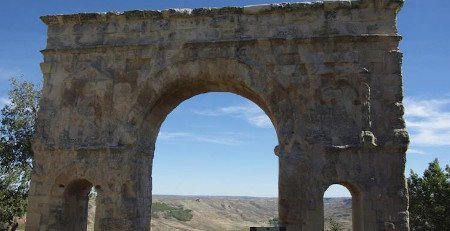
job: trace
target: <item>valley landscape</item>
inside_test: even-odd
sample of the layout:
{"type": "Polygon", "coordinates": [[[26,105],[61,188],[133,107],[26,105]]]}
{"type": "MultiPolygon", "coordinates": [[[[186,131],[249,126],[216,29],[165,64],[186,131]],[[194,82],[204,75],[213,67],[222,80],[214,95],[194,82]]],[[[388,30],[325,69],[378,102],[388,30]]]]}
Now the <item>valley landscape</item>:
{"type": "MultiPolygon", "coordinates": [[[[248,231],[250,227],[260,227],[269,226],[269,220],[278,217],[277,198],[230,196],[186,196],[164,195],[153,195],[151,231],[248,231]]],[[[325,222],[325,230],[327,230],[330,218],[342,225],[342,231],[346,231],[351,230],[351,198],[346,198],[324,198],[325,222]]],[[[87,231],[94,231],[95,209],[95,197],[90,197],[89,204],[88,224],[87,231]]],[[[24,224],[25,219],[20,219],[20,225],[18,231],[25,231],[24,224]]]]}
{"type": "MultiPolygon", "coordinates": [[[[277,217],[277,198],[245,197],[209,196],[179,196],[155,195],[153,200],[151,231],[240,231],[249,230],[249,227],[256,226],[269,226],[269,220],[277,217]]],[[[342,225],[343,230],[351,230],[351,198],[324,198],[325,220],[327,226],[330,218],[342,225]]],[[[93,216],[90,216],[89,222],[92,226],[93,216]]]]}

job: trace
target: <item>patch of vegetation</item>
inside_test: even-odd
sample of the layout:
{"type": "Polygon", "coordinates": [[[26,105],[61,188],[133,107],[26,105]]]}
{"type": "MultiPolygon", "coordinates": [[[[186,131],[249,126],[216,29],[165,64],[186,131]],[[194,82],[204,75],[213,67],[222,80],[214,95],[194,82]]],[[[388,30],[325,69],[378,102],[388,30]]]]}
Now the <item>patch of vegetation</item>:
{"type": "Polygon", "coordinates": [[[277,227],[279,226],[279,219],[276,217],[273,218],[268,220],[268,223],[270,226],[277,227]]]}
{"type": "Polygon", "coordinates": [[[412,171],[408,180],[410,205],[409,209],[410,215],[410,227],[412,231],[446,230],[450,227],[450,205],[449,201],[450,195],[450,166],[446,164],[445,169],[441,168],[439,162],[436,158],[433,162],[429,163],[429,167],[424,172],[422,177],[412,171]]]}
{"type": "Polygon", "coordinates": [[[192,210],[186,209],[185,209],[181,206],[175,206],[171,205],[161,202],[154,202],[156,203],[152,203],[152,217],[157,218],[161,216],[167,219],[175,218],[179,221],[188,221],[192,220],[193,216],[192,214],[192,210]]]}
{"type": "Polygon", "coordinates": [[[0,195],[0,231],[5,223],[7,230],[16,230],[18,226],[18,219],[26,213],[29,184],[33,163],[33,152],[31,143],[34,133],[35,121],[39,107],[40,90],[36,89],[33,83],[24,81],[23,82],[12,78],[10,81],[9,102],[0,110],[0,195]]]}
{"type": "Polygon", "coordinates": [[[343,231],[344,229],[343,225],[339,223],[332,218],[330,218],[329,221],[329,225],[328,229],[325,230],[329,231],[343,231]]]}

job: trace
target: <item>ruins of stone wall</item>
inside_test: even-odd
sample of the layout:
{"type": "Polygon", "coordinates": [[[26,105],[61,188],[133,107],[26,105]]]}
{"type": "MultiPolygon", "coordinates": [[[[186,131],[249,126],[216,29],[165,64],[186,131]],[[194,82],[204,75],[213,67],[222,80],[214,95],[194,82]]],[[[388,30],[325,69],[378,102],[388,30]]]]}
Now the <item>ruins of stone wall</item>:
{"type": "Polygon", "coordinates": [[[160,126],[169,112],[186,99],[205,92],[230,92],[246,97],[261,107],[272,120],[280,143],[274,150],[279,159],[279,211],[281,223],[290,231],[323,230],[323,193],[332,184],[342,184],[351,191],[353,198],[353,230],[408,230],[407,193],[404,174],[405,156],[408,140],[403,119],[401,61],[402,55],[398,48],[400,38],[396,29],[396,15],[402,4],[402,0],[363,0],[359,1],[335,1],[264,5],[260,6],[149,11],[132,11],[121,13],[86,13],[71,15],[43,16],[42,20],[48,25],[48,39],[41,68],[44,76],[43,92],[34,145],[36,163],[32,178],[27,219],[27,231],[48,230],[84,230],[75,220],[83,220],[84,192],[92,186],[98,190],[95,230],[149,230],[151,215],[151,172],[155,143],[160,126]]]}

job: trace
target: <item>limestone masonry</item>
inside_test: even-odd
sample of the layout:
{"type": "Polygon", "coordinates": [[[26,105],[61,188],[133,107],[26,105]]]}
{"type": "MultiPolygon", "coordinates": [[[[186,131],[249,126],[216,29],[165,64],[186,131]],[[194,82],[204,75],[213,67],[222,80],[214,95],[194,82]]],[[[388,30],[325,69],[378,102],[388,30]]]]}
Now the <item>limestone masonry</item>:
{"type": "Polygon", "coordinates": [[[160,126],[170,111],[189,97],[208,92],[232,92],[251,100],[262,108],[274,123],[279,143],[274,152],[279,158],[279,219],[288,231],[323,231],[323,193],[332,184],[342,184],[351,191],[353,198],[353,231],[408,230],[408,197],[404,173],[407,146],[409,141],[403,118],[401,61],[402,55],[398,48],[400,39],[396,27],[396,17],[403,0],[361,0],[279,4],[241,7],[166,10],[160,11],[130,11],[122,13],[86,13],[67,15],[44,16],[41,20],[48,25],[48,39],[41,68],[44,76],[43,93],[34,146],[36,163],[32,177],[26,231],[57,230],[79,231],[86,230],[87,194],[93,186],[98,190],[95,230],[125,231],[150,229],[152,190],[152,163],[156,140],[160,126]]]}

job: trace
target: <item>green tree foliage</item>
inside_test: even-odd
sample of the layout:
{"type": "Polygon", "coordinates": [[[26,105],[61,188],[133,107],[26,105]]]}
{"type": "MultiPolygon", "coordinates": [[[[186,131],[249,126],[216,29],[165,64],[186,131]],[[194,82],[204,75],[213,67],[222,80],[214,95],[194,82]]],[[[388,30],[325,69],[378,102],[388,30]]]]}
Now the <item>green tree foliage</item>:
{"type": "Polygon", "coordinates": [[[328,231],[343,231],[344,229],[344,227],[342,225],[332,218],[330,218],[329,221],[329,226],[327,230],[328,231]]]}
{"type": "Polygon", "coordinates": [[[9,94],[10,103],[4,106],[1,112],[0,139],[0,223],[8,223],[12,227],[15,218],[23,216],[26,211],[26,200],[28,192],[32,166],[33,166],[33,153],[31,143],[35,128],[35,121],[39,105],[40,91],[35,89],[33,84],[25,81],[21,82],[14,79],[10,79],[11,87],[9,94]]]}
{"type": "Polygon", "coordinates": [[[26,203],[28,188],[28,183],[26,178],[18,176],[21,174],[20,171],[14,171],[10,173],[2,175],[0,179],[0,227],[6,225],[8,230],[15,230],[18,224],[17,223],[16,218],[20,217],[24,215],[26,211],[26,203]],[[22,182],[18,182],[19,179],[22,182]]]}
{"type": "Polygon", "coordinates": [[[408,179],[410,202],[409,212],[410,210],[410,226],[412,231],[439,231],[448,230],[450,226],[450,168],[447,164],[445,170],[441,169],[439,162],[436,158],[424,172],[423,177],[419,176],[411,170],[411,173],[408,179]]]}
{"type": "Polygon", "coordinates": [[[175,206],[171,205],[161,202],[154,202],[156,203],[152,203],[152,217],[155,218],[159,218],[161,214],[165,219],[169,219],[174,218],[180,221],[188,221],[192,220],[193,217],[192,210],[186,209],[180,206],[175,206]]]}

